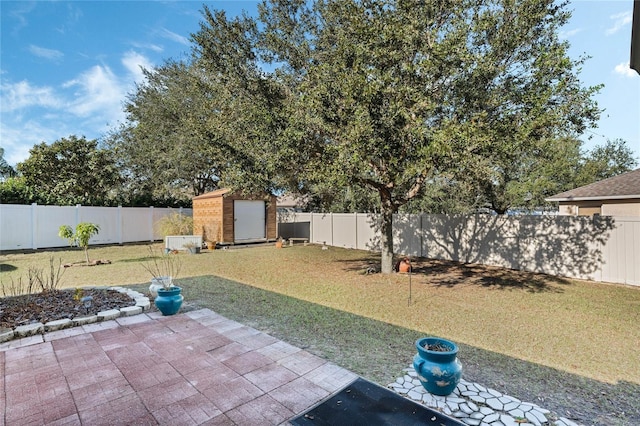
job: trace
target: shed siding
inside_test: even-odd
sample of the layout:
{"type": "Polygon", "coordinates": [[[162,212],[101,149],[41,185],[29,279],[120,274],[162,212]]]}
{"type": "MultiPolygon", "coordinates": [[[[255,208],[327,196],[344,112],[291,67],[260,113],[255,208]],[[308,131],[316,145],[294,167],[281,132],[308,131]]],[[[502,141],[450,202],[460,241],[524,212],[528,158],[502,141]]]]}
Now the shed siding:
{"type": "MultiPolygon", "coordinates": [[[[234,200],[264,200],[264,197],[246,197],[236,194],[231,194],[224,190],[219,190],[193,198],[194,235],[200,235],[209,240],[215,240],[211,236],[207,235],[207,230],[217,225],[219,230],[219,242],[228,244],[234,242],[234,200]]],[[[272,240],[276,239],[276,197],[271,195],[266,203],[266,238],[272,240]]]]}

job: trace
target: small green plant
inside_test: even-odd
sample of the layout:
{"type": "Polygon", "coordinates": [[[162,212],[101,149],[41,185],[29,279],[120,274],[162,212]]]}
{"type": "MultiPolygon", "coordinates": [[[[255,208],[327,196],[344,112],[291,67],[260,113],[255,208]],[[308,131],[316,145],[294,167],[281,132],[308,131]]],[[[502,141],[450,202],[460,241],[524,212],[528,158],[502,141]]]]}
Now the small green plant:
{"type": "Polygon", "coordinates": [[[84,294],[84,290],[81,288],[76,288],[74,292],[74,294],[73,299],[77,302],[78,302],[83,298],[84,294]]]}
{"type": "Polygon", "coordinates": [[[86,222],[81,222],[76,227],[75,233],[69,225],[64,225],[60,226],[58,234],[60,237],[68,240],[71,246],[76,245],[84,249],[85,256],[87,265],[90,263],[88,252],[89,241],[91,237],[98,234],[100,229],[99,225],[86,222]]]}
{"type": "Polygon", "coordinates": [[[157,230],[163,238],[169,235],[191,235],[193,232],[193,220],[191,217],[175,212],[161,218],[161,219],[156,222],[156,228],[157,230]]]}

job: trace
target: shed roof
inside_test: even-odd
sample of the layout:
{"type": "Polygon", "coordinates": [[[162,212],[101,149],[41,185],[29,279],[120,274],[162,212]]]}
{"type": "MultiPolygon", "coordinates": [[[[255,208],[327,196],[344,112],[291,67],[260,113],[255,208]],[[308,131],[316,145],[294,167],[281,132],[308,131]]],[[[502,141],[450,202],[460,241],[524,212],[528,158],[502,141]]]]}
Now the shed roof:
{"type": "Polygon", "coordinates": [[[229,188],[223,188],[221,189],[220,189],[205,193],[200,195],[193,198],[193,200],[199,200],[203,199],[214,198],[222,196],[231,191],[231,189],[229,188]]]}
{"type": "Polygon", "coordinates": [[[632,171],[625,173],[587,185],[568,191],[560,193],[546,199],[546,201],[575,201],[598,200],[629,199],[640,198],[640,168],[632,171]]]}

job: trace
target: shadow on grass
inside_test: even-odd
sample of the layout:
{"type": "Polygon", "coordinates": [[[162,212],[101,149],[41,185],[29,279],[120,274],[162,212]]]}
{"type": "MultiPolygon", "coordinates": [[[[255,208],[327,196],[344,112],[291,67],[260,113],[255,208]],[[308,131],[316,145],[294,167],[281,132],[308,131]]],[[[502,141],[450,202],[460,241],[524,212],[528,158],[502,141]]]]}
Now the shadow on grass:
{"type": "MultiPolygon", "coordinates": [[[[541,293],[545,292],[558,293],[563,293],[562,285],[571,285],[571,280],[560,277],[499,267],[476,264],[466,264],[453,261],[420,258],[411,260],[414,276],[419,279],[423,277],[428,284],[443,287],[451,288],[460,285],[475,285],[498,290],[520,290],[532,293],[541,293]]],[[[343,260],[346,271],[360,271],[364,273],[369,267],[379,271],[380,257],[372,255],[363,259],[343,260]]]]}
{"type": "Polygon", "coordinates": [[[0,263],[0,272],[9,272],[14,271],[18,269],[16,266],[10,264],[0,263]]]}
{"type": "MultiPolygon", "coordinates": [[[[414,343],[423,333],[326,307],[213,276],[179,279],[187,304],[192,308],[208,308],[224,316],[260,330],[298,347],[305,349],[384,386],[403,375],[402,369],[410,366],[414,352],[414,343]]],[[[640,424],[640,385],[623,381],[612,385],[459,343],[460,351],[459,358],[464,367],[463,377],[528,402],[533,402],[558,414],[585,424],[609,424],[613,425],[640,424]]],[[[140,285],[141,292],[147,285],[140,285]]]]}

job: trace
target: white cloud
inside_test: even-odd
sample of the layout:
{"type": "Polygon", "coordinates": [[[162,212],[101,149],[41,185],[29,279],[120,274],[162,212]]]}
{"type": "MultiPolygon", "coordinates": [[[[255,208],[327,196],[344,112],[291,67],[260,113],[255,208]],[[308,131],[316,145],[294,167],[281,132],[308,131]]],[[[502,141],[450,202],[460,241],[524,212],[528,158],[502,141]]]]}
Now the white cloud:
{"type": "Polygon", "coordinates": [[[184,45],[189,45],[190,43],[188,38],[178,34],[170,31],[164,28],[161,28],[160,33],[161,36],[168,39],[184,45]]]}
{"type": "MultiPolygon", "coordinates": [[[[24,1],[22,2],[15,2],[11,3],[11,6],[14,6],[13,10],[8,11],[8,15],[12,17],[16,22],[15,26],[12,32],[15,35],[19,33],[22,28],[26,27],[29,23],[26,16],[35,8],[37,2],[30,2],[24,1]]],[[[5,9],[5,13],[7,13],[6,8],[9,6],[3,5],[5,9]]]]}
{"type": "Polygon", "coordinates": [[[35,145],[44,142],[50,143],[59,138],[65,135],[60,127],[55,128],[49,125],[44,126],[39,122],[31,120],[24,122],[18,120],[11,120],[8,123],[3,120],[3,124],[0,128],[0,138],[5,149],[5,159],[9,164],[13,166],[29,157],[29,150],[35,145]]]}
{"type": "Polygon", "coordinates": [[[124,99],[125,93],[123,86],[116,76],[109,67],[103,66],[95,66],[83,73],[76,79],[66,82],[62,87],[69,88],[77,88],[73,96],[74,100],[69,105],[68,110],[72,113],[80,117],[87,117],[93,114],[98,114],[105,118],[114,116],[118,116],[121,109],[121,103],[124,99]]]}
{"type": "Polygon", "coordinates": [[[163,46],[151,43],[144,43],[134,42],[130,45],[139,49],[148,49],[158,53],[160,53],[164,51],[164,47],[163,46]]]}
{"type": "Polygon", "coordinates": [[[630,68],[630,63],[628,62],[624,62],[615,66],[614,71],[617,74],[619,74],[626,77],[634,77],[637,75],[636,71],[630,68]]]}
{"type": "Polygon", "coordinates": [[[33,45],[29,45],[29,51],[34,55],[43,58],[52,60],[56,60],[61,59],[64,55],[63,53],[57,50],[45,48],[33,45]]]}
{"type": "Polygon", "coordinates": [[[133,51],[130,51],[125,53],[121,61],[122,63],[129,72],[135,82],[139,83],[144,80],[144,75],[140,67],[150,70],[154,67],[150,60],[143,55],[133,51]]]}
{"type": "Polygon", "coordinates": [[[614,20],[613,26],[607,29],[605,33],[608,35],[611,35],[617,32],[626,26],[631,24],[632,20],[632,11],[630,10],[625,12],[624,12],[610,16],[610,20],[614,20]]]}
{"type": "Polygon", "coordinates": [[[1,116],[0,139],[5,150],[5,159],[12,165],[25,160],[28,156],[28,151],[33,145],[43,142],[50,143],[63,137],[71,135],[85,136],[91,139],[98,138],[126,117],[123,108],[127,92],[133,88],[135,82],[141,82],[143,77],[140,66],[151,69],[155,66],[147,57],[133,50],[122,54],[121,60],[124,70],[117,74],[107,65],[95,65],[59,86],[36,86],[26,80],[16,83],[7,82],[4,78],[0,86],[0,110],[1,116]]]}
{"type": "Polygon", "coordinates": [[[574,36],[583,31],[582,28],[577,28],[572,30],[566,31],[561,31],[558,36],[559,36],[560,39],[565,40],[570,38],[574,36]]]}
{"type": "Polygon", "coordinates": [[[0,111],[3,113],[14,111],[30,107],[46,107],[53,108],[61,106],[61,102],[52,87],[34,87],[27,81],[23,81],[16,83],[2,83],[0,86],[1,101],[0,102],[0,111]]]}

